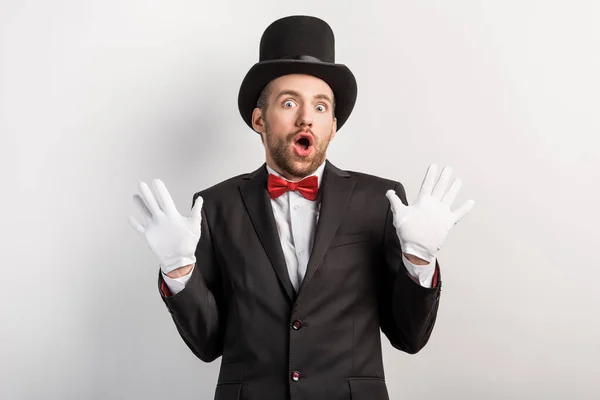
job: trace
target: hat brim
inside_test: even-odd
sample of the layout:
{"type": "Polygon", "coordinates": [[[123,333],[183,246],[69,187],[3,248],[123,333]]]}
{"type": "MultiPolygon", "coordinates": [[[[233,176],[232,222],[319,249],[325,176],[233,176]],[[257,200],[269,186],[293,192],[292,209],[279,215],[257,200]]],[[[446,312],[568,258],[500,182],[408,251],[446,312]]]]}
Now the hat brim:
{"type": "Polygon", "coordinates": [[[275,60],[256,63],[247,73],[241,85],[238,97],[238,107],[242,118],[252,130],[252,114],[262,90],[271,81],[281,76],[292,74],[307,74],[320,78],[330,86],[334,94],[335,100],[335,113],[338,132],[350,115],[354,107],[357,96],[357,84],[354,76],[347,66],[340,64],[328,63],[291,59],[289,60],[275,60]]]}

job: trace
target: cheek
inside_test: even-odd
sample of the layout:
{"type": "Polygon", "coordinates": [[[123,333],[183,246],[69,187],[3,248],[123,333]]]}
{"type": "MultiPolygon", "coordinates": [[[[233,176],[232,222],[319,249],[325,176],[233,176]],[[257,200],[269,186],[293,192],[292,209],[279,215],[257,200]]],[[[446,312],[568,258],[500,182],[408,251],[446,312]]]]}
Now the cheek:
{"type": "Polygon", "coordinates": [[[318,122],[318,126],[319,136],[323,139],[327,139],[331,136],[331,132],[333,127],[333,118],[329,115],[323,115],[319,117],[318,122]]]}
{"type": "Polygon", "coordinates": [[[292,112],[288,112],[286,113],[273,113],[272,117],[269,121],[270,126],[273,130],[284,131],[288,131],[290,126],[295,126],[295,122],[296,120],[292,112]]]}
{"type": "Polygon", "coordinates": [[[317,113],[314,120],[318,120],[320,124],[324,125],[331,127],[331,126],[333,122],[333,115],[330,113],[317,113]]]}

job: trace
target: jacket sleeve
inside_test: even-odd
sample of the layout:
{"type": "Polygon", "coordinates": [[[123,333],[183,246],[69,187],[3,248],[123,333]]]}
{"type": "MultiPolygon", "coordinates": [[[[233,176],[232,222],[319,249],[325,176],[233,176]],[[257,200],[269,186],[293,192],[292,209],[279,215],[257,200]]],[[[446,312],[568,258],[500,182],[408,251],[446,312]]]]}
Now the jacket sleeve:
{"type": "MultiPolygon", "coordinates": [[[[388,204],[383,237],[383,264],[380,270],[379,289],[379,299],[380,321],[381,329],[394,348],[413,355],[418,352],[427,344],[434,326],[438,309],[441,291],[441,278],[437,258],[432,288],[427,288],[420,285],[413,280],[404,266],[402,259],[402,251],[395,227],[393,226],[391,209],[388,204]]],[[[401,183],[396,182],[394,189],[403,203],[408,205],[405,191],[401,183]]]]}
{"type": "MultiPolygon", "coordinates": [[[[189,280],[184,289],[172,296],[159,271],[159,292],[168,310],[172,315],[173,320],[180,335],[186,344],[198,358],[205,362],[210,362],[222,355],[223,349],[224,324],[226,320],[226,313],[227,307],[224,300],[221,270],[216,260],[211,234],[206,215],[203,208],[201,224],[201,236],[195,253],[196,263],[189,280]]],[[[199,193],[194,194],[193,205],[199,193]]]]}

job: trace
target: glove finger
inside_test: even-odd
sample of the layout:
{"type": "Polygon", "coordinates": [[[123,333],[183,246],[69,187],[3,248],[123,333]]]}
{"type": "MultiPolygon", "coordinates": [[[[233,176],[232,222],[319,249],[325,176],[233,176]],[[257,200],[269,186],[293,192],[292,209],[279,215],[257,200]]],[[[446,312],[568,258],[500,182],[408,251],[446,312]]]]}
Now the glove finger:
{"type": "Polygon", "coordinates": [[[441,199],[447,188],[450,176],[452,172],[452,168],[449,166],[445,166],[442,171],[435,187],[432,193],[432,196],[441,199]]]}
{"type": "Polygon", "coordinates": [[[138,194],[133,195],[134,202],[138,208],[141,212],[148,220],[152,220],[152,214],[143,200],[138,194]]]}
{"type": "Polygon", "coordinates": [[[431,164],[428,168],[420,189],[418,196],[419,197],[430,195],[432,192],[435,180],[437,173],[437,164],[431,164]]]}
{"type": "Polygon", "coordinates": [[[460,208],[453,212],[456,216],[456,220],[455,225],[461,219],[472,209],[474,205],[474,201],[473,200],[469,200],[463,204],[460,208]]]}
{"type": "Polygon", "coordinates": [[[154,179],[153,182],[154,187],[157,194],[157,200],[159,204],[164,211],[168,215],[174,215],[178,212],[173,200],[164,183],[159,179],[154,179]]]}
{"type": "Polygon", "coordinates": [[[451,207],[451,205],[455,199],[456,196],[462,185],[462,181],[459,179],[455,179],[455,180],[448,191],[442,198],[441,202],[449,208],[451,207]]]}
{"type": "Polygon", "coordinates": [[[394,222],[399,222],[403,220],[408,208],[401,200],[397,195],[394,190],[389,190],[386,192],[386,196],[390,202],[391,211],[394,215],[394,222]]]}
{"type": "Polygon", "coordinates": [[[139,187],[141,194],[141,196],[145,203],[147,207],[150,211],[153,216],[156,217],[163,213],[150,189],[145,182],[140,182],[139,187]]]}
{"type": "Polygon", "coordinates": [[[135,217],[131,216],[129,216],[128,219],[131,225],[138,233],[143,234],[145,233],[145,228],[135,217]]]}
{"type": "Polygon", "coordinates": [[[190,217],[197,223],[199,224],[201,221],[201,214],[203,203],[203,198],[200,196],[198,196],[194,204],[190,213],[190,217]]]}

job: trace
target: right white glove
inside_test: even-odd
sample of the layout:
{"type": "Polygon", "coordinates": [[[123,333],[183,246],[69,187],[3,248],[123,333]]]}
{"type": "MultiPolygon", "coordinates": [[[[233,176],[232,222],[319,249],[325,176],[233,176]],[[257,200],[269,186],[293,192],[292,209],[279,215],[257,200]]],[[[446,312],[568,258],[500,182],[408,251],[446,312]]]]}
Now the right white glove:
{"type": "Polygon", "coordinates": [[[202,196],[197,198],[187,218],[182,216],[177,210],[173,201],[163,182],[154,178],[153,183],[157,196],[156,200],[145,181],[139,184],[141,195],[135,194],[133,200],[147,219],[147,224],[144,225],[137,221],[135,217],[129,215],[129,220],[133,228],[145,237],[148,246],[159,257],[161,271],[166,274],[176,269],[196,262],[195,251],[200,238],[201,228],[201,210],[203,203],[202,196]]]}

